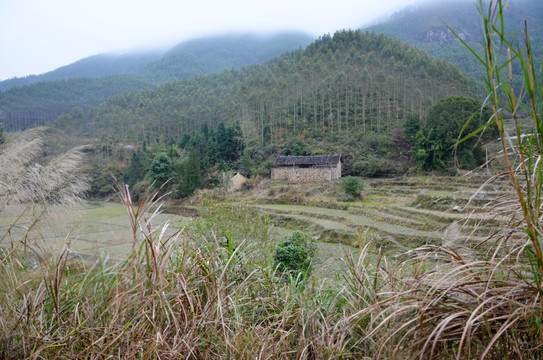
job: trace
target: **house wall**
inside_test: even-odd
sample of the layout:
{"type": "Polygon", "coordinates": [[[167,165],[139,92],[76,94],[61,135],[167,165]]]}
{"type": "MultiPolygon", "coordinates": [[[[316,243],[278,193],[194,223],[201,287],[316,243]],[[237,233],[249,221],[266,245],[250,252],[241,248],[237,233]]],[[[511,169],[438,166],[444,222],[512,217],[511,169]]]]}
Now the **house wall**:
{"type": "Polygon", "coordinates": [[[341,162],[338,162],[337,166],[334,169],[333,175],[333,179],[331,180],[335,180],[341,178],[341,166],[342,166],[341,162]]]}
{"type": "Polygon", "coordinates": [[[290,183],[308,183],[332,181],[341,178],[341,163],[338,163],[338,165],[334,167],[314,167],[304,168],[288,166],[290,167],[281,167],[273,168],[271,176],[272,180],[282,180],[287,181],[290,183]]]}

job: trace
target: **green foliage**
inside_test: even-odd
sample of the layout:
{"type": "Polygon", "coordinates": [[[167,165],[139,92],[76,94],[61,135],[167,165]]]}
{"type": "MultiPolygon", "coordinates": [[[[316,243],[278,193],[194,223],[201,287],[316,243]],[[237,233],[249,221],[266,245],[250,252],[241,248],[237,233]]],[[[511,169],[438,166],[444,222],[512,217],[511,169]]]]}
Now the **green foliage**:
{"type": "Polygon", "coordinates": [[[285,153],[285,155],[302,156],[306,156],[310,154],[310,150],[311,150],[307,145],[302,138],[298,137],[294,138],[289,139],[285,153]]]}
{"type": "Polygon", "coordinates": [[[123,174],[122,181],[132,187],[139,181],[143,179],[143,175],[148,171],[145,166],[143,157],[143,153],[139,152],[134,152],[131,157],[129,166],[123,174]]]}
{"type": "Polygon", "coordinates": [[[420,169],[427,171],[437,169],[442,169],[446,166],[444,159],[447,158],[447,151],[451,152],[453,149],[447,149],[441,138],[436,135],[436,130],[432,128],[427,131],[428,132],[422,131],[417,132],[414,139],[414,145],[410,152],[411,152],[414,158],[417,162],[420,169]]]}
{"type": "MultiPolygon", "coordinates": [[[[400,162],[396,162],[386,157],[379,154],[375,155],[371,154],[368,157],[353,164],[351,174],[356,176],[375,177],[380,177],[392,175],[401,173],[405,170],[400,162]]],[[[403,159],[401,160],[407,161],[403,159]]]]}
{"type": "Polygon", "coordinates": [[[277,245],[274,254],[274,267],[282,273],[287,273],[291,275],[295,278],[304,278],[310,275],[312,271],[312,259],[315,253],[316,248],[313,243],[313,239],[309,236],[301,232],[296,231],[277,245]]]}
{"type": "Polygon", "coordinates": [[[214,145],[217,152],[216,156],[219,161],[233,162],[238,160],[243,151],[244,145],[242,141],[242,133],[238,124],[233,124],[227,127],[221,121],[218,125],[213,135],[214,145]]]}
{"type": "Polygon", "coordinates": [[[155,182],[155,187],[161,186],[174,177],[175,175],[171,160],[169,156],[164,152],[159,152],[154,158],[149,168],[148,174],[150,179],[155,182]]]}
{"type": "Polygon", "coordinates": [[[403,129],[405,133],[405,134],[412,145],[414,143],[414,139],[417,133],[420,129],[421,127],[421,123],[419,117],[413,115],[409,115],[405,120],[403,124],[403,129]]]}
{"type": "Polygon", "coordinates": [[[355,197],[359,196],[360,191],[364,190],[365,185],[362,179],[353,176],[349,176],[341,179],[341,186],[345,194],[349,195],[350,196],[355,197]]]}
{"type": "Polygon", "coordinates": [[[192,195],[195,190],[199,188],[203,185],[203,179],[201,169],[200,157],[195,148],[192,148],[188,158],[182,169],[183,175],[181,182],[178,187],[178,192],[180,197],[186,197],[192,195]]]}
{"type": "Polygon", "coordinates": [[[62,114],[54,121],[52,125],[57,128],[70,133],[75,134],[80,134],[84,131],[84,127],[86,118],[84,113],[81,108],[73,108],[70,112],[62,114]]]}
{"type": "MultiPolygon", "coordinates": [[[[418,163],[420,168],[424,170],[442,169],[451,165],[454,157],[453,149],[461,136],[477,131],[490,121],[492,114],[491,109],[483,105],[481,101],[473,98],[457,96],[453,96],[441,100],[431,108],[426,118],[425,124],[416,134],[411,152],[418,163]]],[[[477,136],[470,137],[459,143],[456,150],[459,167],[471,169],[482,163],[485,159],[480,157],[482,153],[479,148],[481,147],[481,141],[492,139],[496,136],[496,130],[492,127],[488,127],[477,136]]]]}
{"type": "MultiPolygon", "coordinates": [[[[131,92],[136,92],[168,82],[197,75],[209,74],[264,61],[290,50],[299,48],[310,42],[309,36],[302,34],[287,33],[269,37],[247,36],[225,36],[194,40],[180,44],[164,54],[152,52],[116,56],[110,55],[98,55],[87,58],[42,75],[16,78],[0,82],[0,110],[7,114],[6,125],[7,130],[21,130],[53,120],[62,113],[68,112],[77,107],[86,111],[92,106],[97,107],[111,96],[131,92]]],[[[164,106],[167,111],[172,112],[171,106],[164,106]]]]}

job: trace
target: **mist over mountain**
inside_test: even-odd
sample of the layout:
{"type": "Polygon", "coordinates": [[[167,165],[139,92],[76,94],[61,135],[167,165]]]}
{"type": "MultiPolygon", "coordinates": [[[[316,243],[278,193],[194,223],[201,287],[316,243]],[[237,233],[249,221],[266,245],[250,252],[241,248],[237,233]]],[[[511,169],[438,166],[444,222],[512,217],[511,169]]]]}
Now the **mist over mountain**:
{"type": "Polygon", "coordinates": [[[125,54],[113,54],[115,53],[93,55],[78,61],[74,63],[63,66],[53,71],[38,75],[32,75],[25,77],[10,79],[0,82],[0,91],[4,91],[14,87],[35,84],[39,82],[47,82],[79,78],[101,78],[116,75],[134,74],[140,72],[150,63],[160,59],[165,51],[150,51],[148,52],[132,52],[125,54]]]}
{"type": "Polygon", "coordinates": [[[80,108],[85,111],[104,102],[108,97],[130,91],[135,91],[191,76],[208,74],[264,61],[290,50],[304,47],[312,41],[311,36],[300,33],[282,33],[268,36],[261,36],[246,34],[211,37],[184,42],[162,53],[157,51],[130,53],[124,55],[104,54],[89,57],[47,73],[41,75],[10,79],[0,83],[0,111],[0,122],[4,122],[8,130],[21,130],[37,124],[43,124],[74,108],[80,108]]]}
{"type": "Polygon", "coordinates": [[[259,36],[252,34],[229,35],[212,37],[184,42],[167,51],[161,59],[146,66],[140,73],[149,81],[158,84],[194,75],[202,75],[217,72],[231,68],[239,68],[243,66],[262,62],[282,54],[286,51],[304,47],[314,40],[310,35],[299,33],[283,33],[271,36],[259,36]]]}
{"type": "Polygon", "coordinates": [[[188,76],[206,74],[232,67],[238,68],[245,65],[261,62],[281,54],[286,51],[306,46],[314,39],[310,36],[302,33],[281,33],[267,36],[262,36],[250,34],[226,35],[202,38],[182,42],[166,50],[135,51],[121,54],[109,53],[94,55],[61,67],[53,71],[38,75],[32,75],[0,81],[0,91],[4,91],[17,86],[31,85],[40,82],[47,82],[79,78],[101,78],[114,75],[136,74],[144,77],[146,81],[155,84],[178,79],[188,76]]]}
{"type": "MultiPolygon", "coordinates": [[[[419,47],[433,56],[447,60],[456,64],[470,75],[480,79],[482,66],[448,28],[449,27],[471,47],[477,51],[482,51],[481,42],[481,24],[475,2],[466,0],[459,0],[449,2],[431,3],[410,7],[396,13],[387,20],[363,29],[397,38],[410,44],[419,47]]],[[[524,23],[526,20],[529,29],[535,58],[540,62],[543,52],[543,1],[537,0],[513,0],[506,3],[505,19],[507,32],[521,34],[524,29],[524,23]]]]}

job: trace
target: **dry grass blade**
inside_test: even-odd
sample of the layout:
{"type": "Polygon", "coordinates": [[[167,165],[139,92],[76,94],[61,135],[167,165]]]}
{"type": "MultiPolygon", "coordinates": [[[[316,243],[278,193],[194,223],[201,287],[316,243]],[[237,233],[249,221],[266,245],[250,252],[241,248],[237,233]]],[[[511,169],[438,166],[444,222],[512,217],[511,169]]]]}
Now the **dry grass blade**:
{"type": "MultiPolygon", "coordinates": [[[[470,358],[543,358],[543,328],[541,324],[543,317],[543,292],[542,288],[543,260],[541,202],[543,186],[543,170],[541,163],[543,129],[539,117],[543,107],[541,89],[535,87],[536,79],[527,29],[524,44],[526,52],[513,48],[504,28],[504,1],[490,1],[487,9],[481,0],[479,4],[485,40],[485,59],[480,58],[488,72],[486,84],[502,146],[501,158],[505,163],[508,179],[517,198],[501,197],[490,209],[489,216],[502,221],[503,229],[491,232],[491,238],[479,247],[487,247],[487,254],[472,254],[466,258],[453,248],[427,247],[410,252],[411,257],[405,264],[406,269],[426,268],[417,277],[401,276],[384,282],[391,284],[404,283],[380,295],[385,299],[373,305],[373,329],[367,336],[384,345],[400,337],[402,342],[410,342],[415,355],[422,359],[443,357],[470,358]],[[516,61],[525,72],[526,99],[518,99],[502,74],[502,69],[509,69],[509,76],[512,83],[511,62],[516,61]],[[533,120],[534,128],[528,137],[521,133],[518,116],[518,106],[524,106],[533,120]],[[516,136],[510,136],[503,114],[508,109],[512,113],[517,132],[516,136]],[[512,58],[509,54],[509,64],[500,64],[500,49],[509,49],[516,55],[512,58]],[[395,330],[387,334],[389,325],[395,330]]],[[[487,181],[486,186],[504,174],[499,174],[487,181]]]]}

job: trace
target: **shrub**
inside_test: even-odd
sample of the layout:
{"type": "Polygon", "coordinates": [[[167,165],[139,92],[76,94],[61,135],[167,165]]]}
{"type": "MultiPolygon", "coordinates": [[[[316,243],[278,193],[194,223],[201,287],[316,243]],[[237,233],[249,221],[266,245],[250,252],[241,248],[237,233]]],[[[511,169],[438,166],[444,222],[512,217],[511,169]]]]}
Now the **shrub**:
{"type": "Polygon", "coordinates": [[[173,166],[171,160],[165,152],[161,152],[156,155],[151,164],[148,173],[150,179],[155,182],[155,186],[157,187],[162,185],[175,176],[173,166]]]}
{"type": "Polygon", "coordinates": [[[304,278],[310,275],[312,268],[312,259],[316,249],[312,238],[308,235],[298,231],[296,231],[277,246],[274,255],[274,267],[284,274],[289,273],[295,278],[304,278]]]}
{"type": "Polygon", "coordinates": [[[358,162],[353,165],[353,173],[363,176],[369,177],[373,177],[402,172],[402,169],[398,169],[398,165],[397,165],[392,161],[384,157],[371,155],[364,160],[358,162]]]}
{"type": "MultiPolygon", "coordinates": [[[[459,96],[452,96],[441,100],[431,108],[427,116],[426,123],[416,134],[411,152],[422,170],[444,169],[453,159],[453,153],[452,149],[460,136],[464,133],[471,133],[485,125],[488,120],[492,118],[492,110],[477,99],[459,96]]],[[[472,169],[484,162],[484,157],[476,159],[472,149],[477,149],[475,153],[481,155],[479,136],[465,137],[463,141],[456,144],[457,163],[461,168],[472,169]]],[[[493,127],[489,127],[481,136],[483,140],[493,140],[497,133],[493,127]]]]}
{"type": "Polygon", "coordinates": [[[350,196],[354,198],[358,196],[360,191],[364,190],[364,184],[363,180],[357,177],[350,176],[348,177],[342,178],[341,185],[343,190],[345,194],[350,196]]]}

